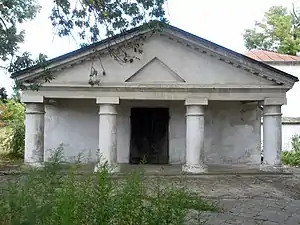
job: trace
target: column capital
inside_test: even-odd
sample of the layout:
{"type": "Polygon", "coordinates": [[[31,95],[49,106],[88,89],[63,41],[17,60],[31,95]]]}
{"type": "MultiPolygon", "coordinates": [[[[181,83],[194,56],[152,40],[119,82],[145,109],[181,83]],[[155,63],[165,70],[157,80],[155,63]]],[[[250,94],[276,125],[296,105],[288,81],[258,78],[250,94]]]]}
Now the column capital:
{"type": "Polygon", "coordinates": [[[23,94],[25,95],[21,95],[21,102],[26,103],[44,103],[44,96],[36,95],[31,95],[23,94]]]}
{"type": "Polygon", "coordinates": [[[99,110],[98,114],[101,115],[117,115],[117,110],[115,104],[104,104],[102,105],[100,104],[99,110]]]}
{"type": "Polygon", "coordinates": [[[204,116],[204,106],[202,105],[187,105],[186,108],[186,116],[204,116]]]}
{"type": "Polygon", "coordinates": [[[281,105],[264,105],[263,110],[263,115],[264,117],[269,116],[280,116],[281,118],[282,114],[281,109],[281,105]]]}
{"type": "Polygon", "coordinates": [[[45,110],[44,105],[43,103],[29,102],[24,104],[26,104],[26,107],[25,114],[45,114],[45,110]]]}
{"type": "Polygon", "coordinates": [[[278,98],[265,98],[263,102],[263,105],[267,105],[265,106],[272,105],[285,105],[287,104],[287,100],[286,97],[280,97],[278,98]]]}
{"type": "Polygon", "coordinates": [[[191,105],[208,105],[208,98],[188,98],[186,99],[185,100],[185,104],[186,106],[191,105]]]}
{"type": "Polygon", "coordinates": [[[119,97],[96,97],[96,103],[99,104],[119,104],[119,97]]]}

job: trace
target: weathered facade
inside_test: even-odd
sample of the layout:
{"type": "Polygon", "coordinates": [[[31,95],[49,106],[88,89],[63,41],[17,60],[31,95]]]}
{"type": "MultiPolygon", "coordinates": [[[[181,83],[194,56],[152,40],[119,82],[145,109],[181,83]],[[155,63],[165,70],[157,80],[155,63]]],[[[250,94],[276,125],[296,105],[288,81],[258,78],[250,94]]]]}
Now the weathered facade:
{"type": "MultiPolygon", "coordinates": [[[[154,34],[145,30],[133,29],[125,37],[115,37],[112,49],[127,43],[138,43],[143,48],[139,53],[132,48],[127,49],[129,55],[134,55],[140,58],[131,62],[119,63],[107,53],[107,45],[106,41],[84,48],[49,61],[49,68],[55,76],[54,80],[43,85],[38,92],[32,91],[23,91],[22,99],[26,106],[26,136],[25,159],[26,163],[39,164],[49,157],[49,150],[57,147],[63,142],[66,160],[83,152],[90,161],[97,161],[97,148],[103,157],[118,171],[120,163],[137,163],[141,160],[151,164],[182,164],[183,171],[193,173],[207,172],[207,165],[243,165],[272,169],[281,167],[281,106],[286,104],[286,93],[298,79],[288,74],[174,27],[168,26],[161,32],[154,34]],[[261,115],[264,119],[264,164],[260,166],[261,136],[261,115]],[[93,86],[89,84],[91,70],[100,71],[92,80],[100,83],[93,86]],[[146,40],[139,42],[141,33],[146,40]]],[[[13,75],[15,79],[26,81],[38,76],[44,71],[40,68],[34,67],[13,75]]]]}

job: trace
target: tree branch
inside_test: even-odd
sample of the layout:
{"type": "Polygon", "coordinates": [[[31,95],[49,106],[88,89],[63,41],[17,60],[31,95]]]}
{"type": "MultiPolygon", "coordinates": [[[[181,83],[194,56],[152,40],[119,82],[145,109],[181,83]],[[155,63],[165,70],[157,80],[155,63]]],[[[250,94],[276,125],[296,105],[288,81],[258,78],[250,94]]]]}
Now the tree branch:
{"type": "Polygon", "coordinates": [[[4,20],[0,17],[0,20],[4,26],[7,32],[8,29],[4,20]]]}
{"type": "Polygon", "coordinates": [[[8,68],[9,67],[0,66],[0,69],[7,70],[8,68]]]}
{"type": "Polygon", "coordinates": [[[296,19],[295,24],[296,22],[297,27],[299,27],[300,25],[300,19],[297,15],[297,13],[295,9],[295,5],[296,4],[292,3],[292,11],[293,15],[296,19]]]}

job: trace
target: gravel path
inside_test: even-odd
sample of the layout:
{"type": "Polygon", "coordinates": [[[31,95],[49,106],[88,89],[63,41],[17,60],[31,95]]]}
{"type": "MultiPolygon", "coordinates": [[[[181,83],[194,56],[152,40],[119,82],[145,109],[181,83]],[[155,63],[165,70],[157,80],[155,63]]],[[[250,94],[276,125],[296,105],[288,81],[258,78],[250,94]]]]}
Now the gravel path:
{"type": "MultiPolygon", "coordinates": [[[[209,218],[206,224],[215,225],[227,225],[231,224],[252,225],[295,225],[300,224],[300,181],[298,176],[262,176],[223,176],[208,177],[192,181],[188,181],[188,186],[196,193],[213,200],[223,207],[223,212],[219,213],[203,213],[209,218]]],[[[190,221],[186,224],[200,224],[196,221],[190,221]]],[[[191,216],[197,214],[197,212],[191,212],[191,216]]]]}

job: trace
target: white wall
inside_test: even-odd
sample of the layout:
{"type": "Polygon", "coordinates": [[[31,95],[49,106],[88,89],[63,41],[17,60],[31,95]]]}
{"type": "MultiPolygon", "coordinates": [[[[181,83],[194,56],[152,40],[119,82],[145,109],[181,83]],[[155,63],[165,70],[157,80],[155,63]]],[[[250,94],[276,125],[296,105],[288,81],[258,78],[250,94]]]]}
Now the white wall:
{"type": "Polygon", "coordinates": [[[98,109],[95,100],[81,100],[78,99],[74,100],[60,100],[54,105],[46,105],[45,108],[46,113],[45,114],[45,158],[47,159],[51,152],[48,150],[56,149],[62,142],[64,145],[64,151],[65,157],[69,160],[80,153],[84,153],[85,159],[89,158],[89,157],[95,160],[96,154],[98,147],[98,109]]]}
{"type": "Polygon", "coordinates": [[[243,104],[236,102],[232,102],[210,101],[205,116],[205,149],[207,161],[210,164],[226,164],[230,165],[235,164],[256,164],[260,162],[260,110],[257,106],[257,104],[243,104]]]}
{"type": "MultiPolygon", "coordinates": [[[[260,162],[260,121],[259,112],[256,105],[245,105],[235,102],[219,102],[210,102],[205,112],[205,154],[206,162],[210,164],[255,164],[260,162]]],[[[98,108],[94,100],[60,100],[54,105],[47,105],[45,117],[45,149],[52,149],[57,147],[61,143],[65,143],[65,156],[68,158],[76,156],[83,151],[86,158],[90,153],[91,161],[95,161],[98,144],[98,108]]],[[[126,164],[129,160],[130,138],[130,108],[135,106],[148,107],[169,107],[170,116],[169,127],[169,161],[173,164],[184,163],[185,159],[185,135],[186,131],[185,122],[185,109],[183,101],[122,101],[118,107],[119,116],[117,120],[118,128],[117,138],[118,156],[118,162],[126,164]]],[[[49,150],[46,154],[46,159],[49,155],[49,150]]]]}

